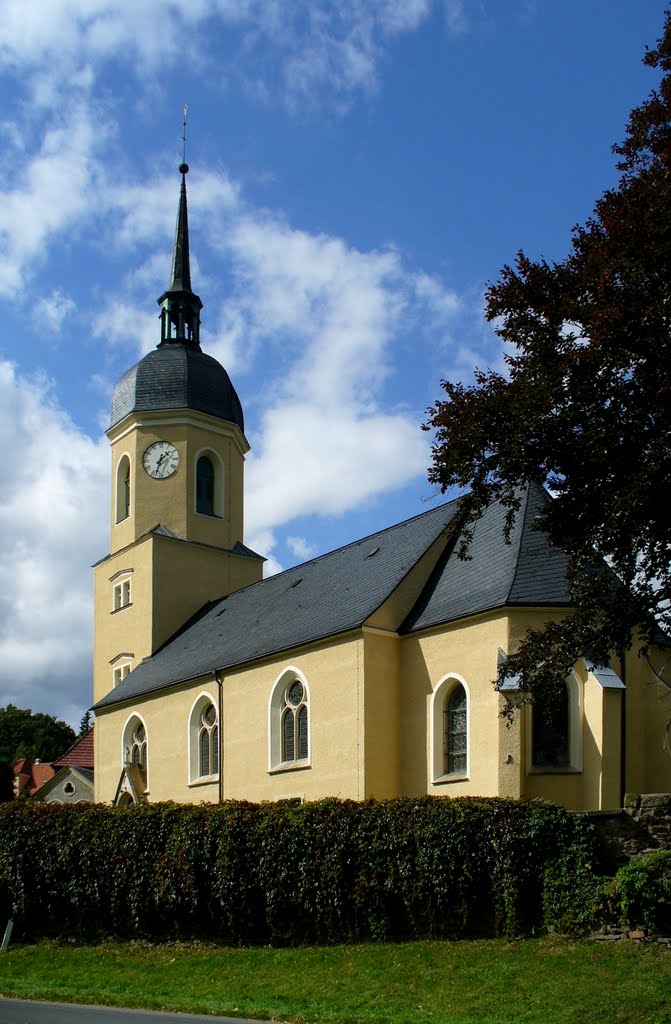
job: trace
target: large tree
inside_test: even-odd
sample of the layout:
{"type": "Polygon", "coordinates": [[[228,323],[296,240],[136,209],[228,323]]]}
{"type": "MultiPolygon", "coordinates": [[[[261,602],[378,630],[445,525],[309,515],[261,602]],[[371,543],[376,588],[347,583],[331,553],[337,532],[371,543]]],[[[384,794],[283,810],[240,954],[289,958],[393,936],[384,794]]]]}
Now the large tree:
{"type": "Polygon", "coordinates": [[[5,707],[0,707],[0,800],[10,799],[12,791],[10,765],[16,759],[24,757],[32,759],[40,758],[44,762],[54,761],[75,741],[76,735],[73,729],[66,723],[47,714],[37,713],[9,704],[5,707]]]}
{"type": "Polygon", "coordinates": [[[487,290],[486,314],[505,343],[507,373],[477,371],[471,386],[442,381],[445,396],[429,410],[427,428],[435,431],[430,479],[444,490],[455,485],[469,489],[462,503],[461,525],[467,532],[491,500],[502,500],[509,510],[509,526],[519,505],[519,486],[533,480],[549,486],[555,496],[538,524],[569,557],[569,583],[576,611],[563,621],[529,633],[504,671],[520,675],[527,699],[551,699],[557,683],[588,648],[601,661],[636,644],[645,652],[658,627],[671,628],[671,15],[667,10],[663,35],[655,49],[647,51],[643,63],[662,74],[658,89],[630,115],[623,143],[614,146],[619,174],[618,186],[604,193],[586,225],[574,227],[570,255],[560,263],[531,260],[519,251],[514,267],[504,266],[499,281],[487,290]]]}

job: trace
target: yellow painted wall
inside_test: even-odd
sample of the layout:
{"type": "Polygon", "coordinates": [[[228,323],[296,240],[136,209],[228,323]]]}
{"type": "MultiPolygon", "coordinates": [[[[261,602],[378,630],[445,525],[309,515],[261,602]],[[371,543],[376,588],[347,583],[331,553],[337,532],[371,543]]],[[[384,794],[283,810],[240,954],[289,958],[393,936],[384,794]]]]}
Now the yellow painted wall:
{"type": "Polygon", "coordinates": [[[653,669],[661,673],[665,679],[671,679],[671,658],[668,650],[653,647],[650,652],[651,666],[634,651],[627,652],[626,661],[626,716],[627,722],[626,791],[642,793],[649,792],[671,792],[671,733],[666,729],[671,717],[671,691],[656,679],[653,669]]]}
{"type": "MultiPolygon", "coordinates": [[[[575,669],[580,701],[580,762],[575,771],[532,770],[530,709],[522,709],[509,728],[499,715],[503,699],[493,688],[499,648],[509,651],[528,625],[538,625],[546,613],[511,610],[506,613],[493,613],[414,636],[401,637],[373,628],[321,643],[227,674],[223,681],[223,795],[225,799],[272,800],[294,797],[310,800],[328,796],[358,799],[420,794],[543,797],[576,809],[608,809],[620,806],[620,728],[622,690],[604,690],[581,662],[575,669]],[[448,673],[463,679],[469,696],[469,765],[466,779],[433,781],[430,708],[432,694],[448,673]],[[305,680],[309,691],[310,755],[307,763],[278,771],[269,761],[269,703],[274,684],[289,668],[305,680]]],[[[218,784],[189,785],[188,722],[194,699],[205,689],[217,704],[217,688],[213,676],[171,692],[147,697],[136,705],[148,729],[148,799],[190,802],[218,799],[218,784]]],[[[671,695],[659,696],[657,687],[645,679],[647,668],[640,658],[627,667],[628,790],[669,791],[669,760],[662,750],[671,695]]],[[[113,799],[121,770],[121,735],[133,707],[101,711],[96,724],[96,800],[113,799]]],[[[167,561],[171,542],[164,539],[159,545],[167,561]]],[[[175,565],[175,582],[183,571],[175,565]]]]}
{"type": "Polygon", "coordinates": [[[230,548],[243,539],[243,493],[244,455],[249,446],[239,428],[213,417],[191,411],[177,410],[173,412],[138,413],[126,418],[108,432],[112,447],[111,529],[111,552],[116,551],[136,540],[160,522],[182,537],[224,548],[230,548]],[[223,504],[219,518],[195,513],[195,468],[198,455],[212,453],[215,470],[223,473],[223,504]],[[175,473],[166,479],[155,480],[146,473],[142,465],[143,454],[149,445],[161,439],[172,443],[179,453],[179,464],[175,473]],[[125,454],[129,457],[131,465],[131,509],[129,517],[116,523],[116,485],[118,464],[125,454]]]}
{"type": "Polygon", "coordinates": [[[496,676],[498,647],[505,647],[507,636],[506,615],[491,615],[433,630],[424,635],[403,637],[401,644],[401,774],[401,790],[404,795],[430,794],[451,796],[466,795],[496,795],[498,791],[499,748],[499,697],[492,684],[496,676]],[[430,740],[430,708],[432,692],[448,673],[463,678],[469,697],[469,761],[468,778],[457,781],[433,782],[429,762],[430,740]]]}
{"type": "MultiPolygon", "coordinates": [[[[310,800],[331,796],[356,799],[363,797],[363,749],[358,731],[362,718],[363,695],[361,691],[362,641],[360,637],[336,641],[328,647],[317,646],[270,664],[261,664],[226,675],[223,680],[223,799],[274,800],[298,796],[310,800]],[[269,702],[273,685],[281,673],[292,667],[303,673],[309,689],[310,749],[309,765],[275,772],[269,766],[269,702]]],[[[122,731],[131,713],[140,713],[148,733],[148,799],[152,801],[173,799],[182,802],[217,801],[217,785],[188,786],[188,718],[195,699],[203,689],[212,694],[215,706],[217,689],[213,678],[167,693],[148,696],[132,706],[102,710],[96,718],[96,800],[110,801],[114,798],[122,766],[122,731]]]]}
{"type": "Polygon", "coordinates": [[[132,654],[132,667],[152,652],[153,548],[152,538],[146,538],[133,547],[109,557],[94,568],[94,702],[101,700],[113,687],[113,669],[111,662],[121,653],[132,654]],[[131,585],[131,604],[117,611],[113,611],[114,576],[124,570],[132,570],[129,577],[131,585]]]}
{"type": "Polygon", "coordinates": [[[363,795],[367,798],[382,799],[396,797],[401,793],[400,725],[400,640],[396,634],[384,633],[369,629],[364,629],[364,654],[363,693],[364,737],[363,762],[364,770],[363,795]]]}

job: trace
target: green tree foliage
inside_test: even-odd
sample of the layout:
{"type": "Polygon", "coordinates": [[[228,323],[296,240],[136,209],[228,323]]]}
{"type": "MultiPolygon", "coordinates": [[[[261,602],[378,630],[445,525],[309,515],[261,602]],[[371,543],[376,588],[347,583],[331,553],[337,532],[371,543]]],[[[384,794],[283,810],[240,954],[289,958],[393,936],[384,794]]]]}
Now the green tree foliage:
{"type": "Polygon", "coordinates": [[[92,727],[93,723],[93,719],[91,711],[87,710],[82,716],[80,723],[78,736],[82,737],[88,733],[92,727]]]}
{"type": "Polygon", "coordinates": [[[47,714],[39,713],[33,714],[31,710],[20,709],[9,703],[6,707],[0,707],[0,799],[12,799],[10,764],[17,759],[24,757],[32,759],[38,758],[46,762],[53,761],[65,751],[74,741],[76,737],[74,730],[67,724],[47,714]]]}
{"type": "Polygon", "coordinates": [[[667,10],[663,37],[643,62],[662,74],[658,89],[630,115],[624,142],[613,147],[620,175],[617,187],[605,192],[585,226],[574,227],[570,255],[560,263],[530,260],[521,251],[487,292],[486,315],[506,345],[507,374],[477,371],[472,386],[442,381],[446,396],[429,410],[426,428],[435,431],[430,479],[444,490],[456,485],[469,490],[462,504],[461,521],[467,543],[471,526],[491,501],[500,499],[508,510],[508,529],[519,507],[520,485],[533,480],[549,486],[556,495],[538,524],[569,557],[568,583],[577,610],[564,621],[528,633],[518,652],[500,671],[519,675],[527,699],[552,697],[558,682],[588,647],[600,662],[636,643],[646,649],[658,624],[671,628],[671,14],[667,10]]]}

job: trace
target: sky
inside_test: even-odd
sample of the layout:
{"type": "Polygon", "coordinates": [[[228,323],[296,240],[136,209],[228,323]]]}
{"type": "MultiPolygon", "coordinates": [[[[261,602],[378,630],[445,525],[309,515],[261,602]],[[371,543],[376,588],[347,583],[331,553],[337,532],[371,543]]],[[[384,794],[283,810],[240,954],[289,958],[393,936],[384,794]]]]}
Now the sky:
{"type": "Polygon", "coordinates": [[[268,557],[267,572],[277,571],[426,510],[446,498],[427,483],[431,438],[420,428],[444,378],[471,383],[474,368],[502,368],[502,346],[483,314],[485,289],[521,248],[529,257],[561,260],[569,251],[572,226],[587,219],[597,198],[617,180],[611,145],[622,138],[628,114],[658,83],[640,61],[662,32],[663,0],[209,0],[4,0],[0,30],[1,141],[0,232],[0,700],[77,723],[92,699],[92,564],[109,551],[109,405],[115,380],[159,342],[156,299],[168,285],[182,159],[183,105],[188,103],[187,162],[193,288],[204,301],[201,344],[227,368],[243,404],[250,450],[246,464],[246,543],[268,557]]]}

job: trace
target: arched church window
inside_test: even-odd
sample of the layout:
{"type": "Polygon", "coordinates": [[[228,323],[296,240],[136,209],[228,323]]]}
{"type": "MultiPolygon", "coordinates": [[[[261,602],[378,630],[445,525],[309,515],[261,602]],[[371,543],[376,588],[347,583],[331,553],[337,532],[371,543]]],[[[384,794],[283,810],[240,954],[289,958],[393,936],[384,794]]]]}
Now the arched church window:
{"type": "Polygon", "coordinates": [[[192,706],[188,723],[189,734],[188,739],[189,757],[188,772],[190,785],[213,781],[219,775],[220,759],[220,726],[217,706],[210,694],[202,692],[192,706]]]}
{"type": "Polygon", "coordinates": [[[118,523],[126,519],[130,516],[131,499],[131,490],[130,461],[127,455],[123,455],[119,462],[117,469],[116,482],[116,522],[118,523]]]}
{"type": "Polygon", "coordinates": [[[532,708],[532,767],[568,767],[570,763],[570,738],[569,693],[568,687],[565,683],[559,690],[552,704],[548,705],[539,700],[534,702],[532,708]]]}
{"type": "Polygon", "coordinates": [[[428,756],[428,778],[431,783],[439,785],[466,781],[469,777],[470,731],[470,693],[466,679],[450,671],[434,685],[430,705],[428,756]]]}
{"type": "Polygon", "coordinates": [[[282,713],[282,762],[289,762],[308,759],[308,723],[307,696],[305,688],[299,680],[294,680],[286,688],[284,694],[284,707],[282,713]]]}
{"type": "Polygon", "coordinates": [[[196,468],[196,511],[202,514],[214,516],[215,512],[214,506],[215,500],[215,475],[213,465],[211,461],[205,454],[198,458],[196,468]]]}
{"type": "Polygon", "coordinates": [[[142,723],[138,723],[131,736],[130,762],[141,769],[146,769],[146,764],[147,744],[145,727],[142,723]]]}
{"type": "Polygon", "coordinates": [[[444,773],[448,775],[465,772],[467,768],[467,734],[468,730],[467,711],[467,697],[463,685],[457,684],[446,698],[444,706],[444,773]]]}
{"type": "Polygon", "coordinates": [[[269,708],[269,772],[284,771],[296,768],[310,768],[309,759],[311,755],[310,732],[310,693],[308,683],[302,672],[294,667],[287,667],[276,680],[270,693],[269,708]]]}
{"type": "Polygon", "coordinates": [[[203,710],[200,717],[199,744],[199,764],[201,777],[217,774],[219,769],[219,733],[216,710],[214,704],[210,703],[203,710]]]}
{"type": "Polygon", "coordinates": [[[148,738],[146,726],[138,714],[132,714],[124,726],[122,738],[123,760],[123,766],[135,766],[140,772],[143,783],[146,788],[148,779],[148,738]]]}

